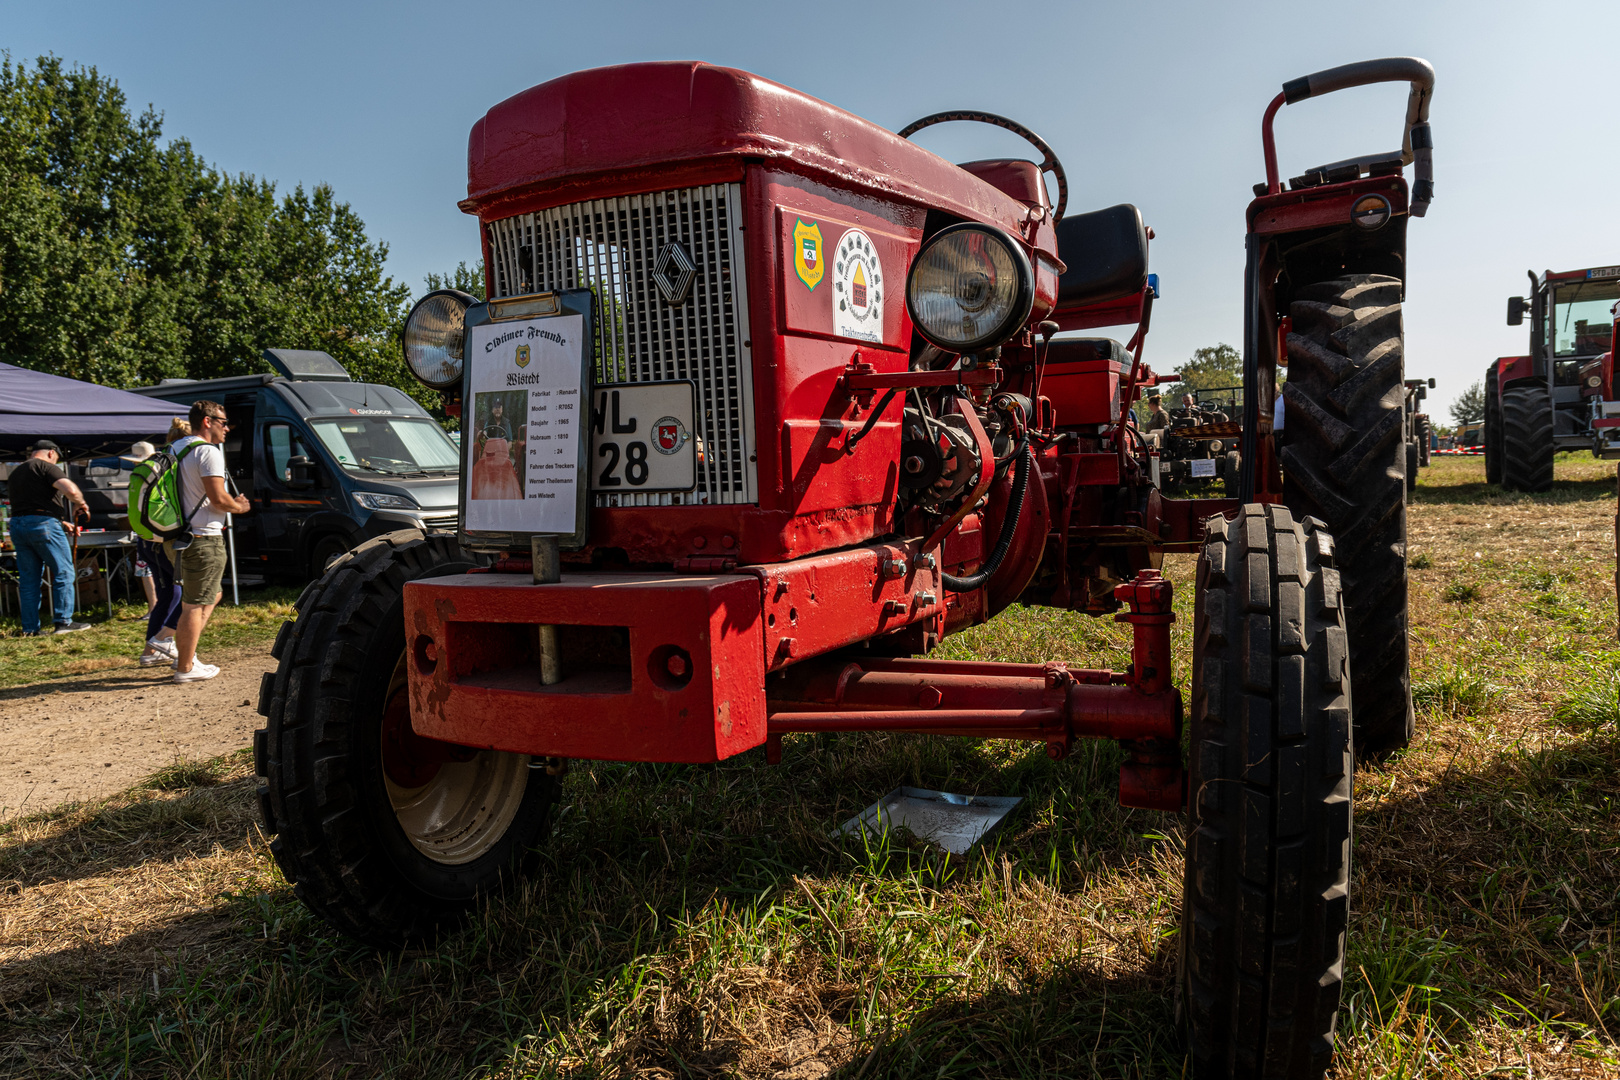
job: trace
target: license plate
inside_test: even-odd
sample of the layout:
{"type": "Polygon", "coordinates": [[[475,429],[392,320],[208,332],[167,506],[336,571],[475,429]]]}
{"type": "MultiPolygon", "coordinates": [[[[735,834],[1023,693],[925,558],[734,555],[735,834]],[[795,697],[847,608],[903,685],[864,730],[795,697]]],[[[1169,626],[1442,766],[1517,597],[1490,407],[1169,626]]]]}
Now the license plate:
{"type": "Polygon", "coordinates": [[[691,381],[629,384],[597,388],[593,391],[591,421],[592,442],[590,476],[592,490],[601,492],[680,491],[691,490],[696,484],[697,440],[694,432],[695,390],[691,381]]]}

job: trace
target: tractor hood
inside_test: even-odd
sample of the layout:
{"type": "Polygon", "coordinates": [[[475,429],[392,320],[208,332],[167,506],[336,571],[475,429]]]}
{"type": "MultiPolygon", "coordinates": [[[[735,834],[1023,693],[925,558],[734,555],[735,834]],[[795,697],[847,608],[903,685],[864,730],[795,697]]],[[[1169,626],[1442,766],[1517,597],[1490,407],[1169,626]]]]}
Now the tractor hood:
{"type": "Polygon", "coordinates": [[[533,87],[493,107],[471,130],[468,157],[468,197],[459,206],[487,220],[525,209],[571,201],[576,182],[676,165],[695,166],[765,161],[774,166],[832,181],[836,186],[864,188],[965,219],[995,224],[1027,238],[1031,208],[925,149],[859,117],[794,90],[743,71],[693,61],[621,65],[573,73],[533,87]]]}

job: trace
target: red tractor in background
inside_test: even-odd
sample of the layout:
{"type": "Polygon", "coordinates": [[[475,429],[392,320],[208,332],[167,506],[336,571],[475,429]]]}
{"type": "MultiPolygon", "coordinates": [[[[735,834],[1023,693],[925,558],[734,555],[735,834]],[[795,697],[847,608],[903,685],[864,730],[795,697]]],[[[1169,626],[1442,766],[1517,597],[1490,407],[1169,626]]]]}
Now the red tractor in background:
{"type": "Polygon", "coordinates": [[[1399,57],[1339,67],[1286,83],[1261,123],[1267,177],[1249,206],[1240,498],[1172,500],[1156,489],[1130,406],[1159,376],[1143,360],[1151,314],[1147,230],[1133,205],[1067,215],[1068,179],[1053,150],[1022,125],[984,112],[939,113],[895,133],[747,72],[694,63],[640,64],[569,74],[501,102],[472,128],[466,211],[479,217],[489,301],[443,290],[419,301],[404,331],[407,363],[463,418],[464,485],[459,536],[400,532],[356,547],[307,590],[277,639],[259,705],[268,722],[254,740],[262,810],[280,866],[307,906],[349,935],[386,946],[425,936],[530,870],[570,759],[703,763],[762,748],[761,764],[782,761],[784,735],[807,732],[913,732],[1030,740],[1059,760],[1083,737],[1119,741],[1121,802],[1188,816],[1179,1001],[1198,1075],[1320,1076],[1333,1053],[1348,913],[1352,756],[1402,747],[1413,731],[1407,670],[1402,329],[1406,225],[1432,198],[1428,63],[1399,57]],[[929,659],[935,643],[1016,603],[1050,605],[1130,623],[1135,644],[1127,670],[929,659]],[[1283,104],[1385,80],[1411,83],[1402,148],[1279,178],[1271,124],[1283,104]],[[1026,138],[1040,158],[950,164],[906,139],[927,125],[960,119],[995,124],[1026,138]],[[1157,570],[1171,552],[1199,554],[1189,724],[1170,667],[1171,586],[1157,570]],[[1284,431],[1271,430],[1277,366],[1287,364],[1284,431]],[[1133,325],[1129,342],[1055,334],[1133,325]]]}
{"type": "Polygon", "coordinates": [[[1529,355],[1499,358],[1487,369],[1485,383],[1486,406],[1483,437],[1487,480],[1508,489],[1532,492],[1546,491],[1552,484],[1554,456],[1557,451],[1590,449],[1597,458],[1620,458],[1620,402],[1613,398],[1612,362],[1598,362],[1610,342],[1612,308],[1620,296],[1620,265],[1562,272],[1530,273],[1530,296],[1508,298],[1507,324],[1518,327],[1530,316],[1529,355]]]}

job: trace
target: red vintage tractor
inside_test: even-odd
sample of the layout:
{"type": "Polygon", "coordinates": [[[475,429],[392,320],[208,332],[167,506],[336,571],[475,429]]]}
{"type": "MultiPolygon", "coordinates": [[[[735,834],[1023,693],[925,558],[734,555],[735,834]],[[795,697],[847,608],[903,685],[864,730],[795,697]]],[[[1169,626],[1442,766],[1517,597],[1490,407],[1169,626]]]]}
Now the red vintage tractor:
{"type": "Polygon", "coordinates": [[[479,217],[489,300],[440,291],[418,303],[404,331],[407,361],[463,418],[465,462],[459,535],[391,534],[353,549],[305,592],[276,642],[254,749],[276,860],[306,905],[346,933],[382,945],[423,937],[529,870],[570,759],[703,763],[762,748],[761,764],[780,761],[784,736],[809,732],[913,732],[1034,741],[1059,760],[1083,737],[1118,741],[1122,803],[1188,815],[1180,1001],[1199,1075],[1320,1075],[1332,1054],[1348,911],[1352,754],[1401,747],[1413,730],[1407,672],[1401,299],[1406,226],[1431,200],[1428,63],[1388,58],[1291,80],[1263,114],[1266,178],[1249,207],[1241,498],[1173,500],[1155,489],[1129,405],[1163,376],[1143,362],[1152,305],[1146,227],[1130,204],[1067,216],[1068,179],[1052,149],[1024,126],[984,112],[937,113],[895,133],[745,72],[694,63],[641,64],[570,74],[501,102],[472,128],[466,211],[479,217]],[[1130,623],[1135,643],[1127,670],[929,659],[935,643],[1016,603],[1050,605],[1130,623]],[[1401,150],[1333,163],[1280,183],[1271,125],[1283,104],[1384,80],[1412,84],[1401,150]],[[1040,159],[948,163],[907,140],[924,126],[961,119],[999,125],[1031,142],[1040,159]],[[1199,553],[1189,729],[1171,670],[1171,586],[1157,571],[1168,552],[1199,553]],[[1272,432],[1275,369],[1288,363],[1285,431],[1272,432]],[[1132,323],[1130,342],[1054,334],[1132,323]]]}
{"type": "Polygon", "coordinates": [[[1610,343],[1611,311],[1620,295],[1620,265],[1561,272],[1529,273],[1530,296],[1508,298],[1507,325],[1522,325],[1528,313],[1530,325],[1529,355],[1497,358],[1485,372],[1486,406],[1483,437],[1487,480],[1511,490],[1538,492],[1552,487],[1555,454],[1561,450],[1590,450],[1598,458],[1620,458],[1620,403],[1613,394],[1612,361],[1600,361],[1610,343]]]}

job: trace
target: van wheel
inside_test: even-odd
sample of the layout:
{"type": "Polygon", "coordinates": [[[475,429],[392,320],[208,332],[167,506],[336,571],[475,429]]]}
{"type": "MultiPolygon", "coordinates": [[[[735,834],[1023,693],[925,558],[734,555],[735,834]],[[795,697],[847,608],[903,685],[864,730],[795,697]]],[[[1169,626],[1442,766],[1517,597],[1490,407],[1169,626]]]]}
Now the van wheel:
{"type": "Polygon", "coordinates": [[[1332,538],[1315,518],[1297,522],[1283,507],[1250,504],[1234,522],[1218,516],[1208,521],[1197,574],[1185,870],[1180,941],[1180,1013],[1196,1078],[1283,1077],[1300,1080],[1322,1077],[1332,1058],[1344,965],[1349,894],[1352,768],[1351,690],[1345,619],[1332,538]]]}
{"type": "Polygon", "coordinates": [[[313,580],[321,578],[331,566],[335,562],[351,549],[343,537],[333,534],[328,534],[317,539],[311,548],[308,570],[308,579],[313,580]]]}
{"type": "Polygon", "coordinates": [[[367,541],[337,563],[299,599],[296,619],[283,627],[273,652],[280,664],[262,683],[258,710],[269,722],[254,738],[260,805],[278,865],[304,904],[341,932],[370,943],[391,947],[428,936],[465,915],[480,899],[507,887],[531,871],[560,783],[525,755],[477,750],[419,736],[411,729],[405,671],[404,585],[417,578],[462,573],[477,565],[450,538],[406,530],[367,541]]]}

